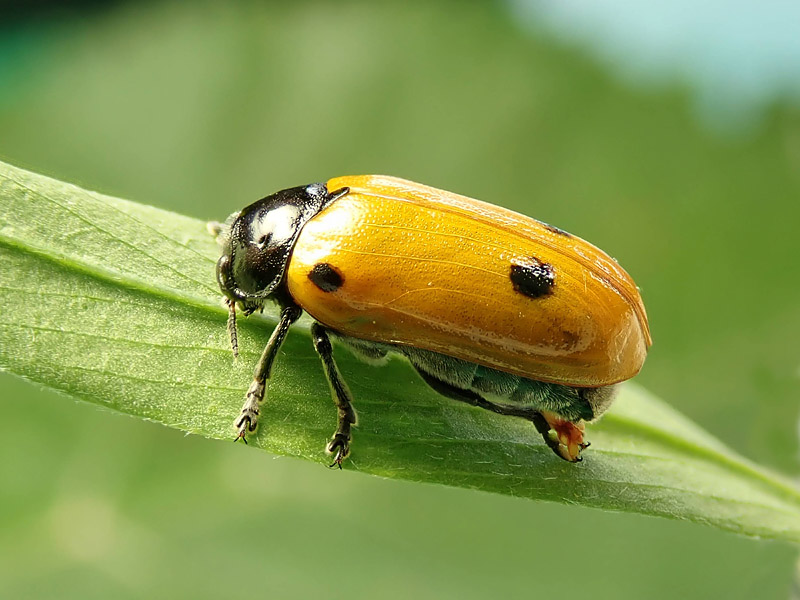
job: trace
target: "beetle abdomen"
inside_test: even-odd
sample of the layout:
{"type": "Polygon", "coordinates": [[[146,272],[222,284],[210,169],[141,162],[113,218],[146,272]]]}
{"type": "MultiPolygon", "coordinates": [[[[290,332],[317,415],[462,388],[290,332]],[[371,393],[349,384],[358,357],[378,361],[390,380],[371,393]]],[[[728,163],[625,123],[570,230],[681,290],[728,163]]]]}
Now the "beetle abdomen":
{"type": "Polygon", "coordinates": [[[351,338],[331,331],[334,336],[349,347],[360,358],[370,363],[377,356],[385,357],[388,352],[395,352],[406,357],[417,370],[461,390],[468,390],[488,399],[498,405],[549,411],[556,413],[568,420],[592,420],[602,413],[606,406],[599,407],[596,412],[593,401],[584,397],[584,392],[596,390],[588,390],[534,380],[449,356],[409,346],[395,346],[351,338]]]}

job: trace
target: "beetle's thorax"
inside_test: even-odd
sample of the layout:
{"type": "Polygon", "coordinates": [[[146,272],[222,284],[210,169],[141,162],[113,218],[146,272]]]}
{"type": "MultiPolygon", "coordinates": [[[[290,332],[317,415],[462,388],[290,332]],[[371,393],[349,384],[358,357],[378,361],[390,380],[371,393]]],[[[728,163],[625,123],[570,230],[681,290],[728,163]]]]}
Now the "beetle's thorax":
{"type": "Polygon", "coordinates": [[[262,307],[265,300],[271,297],[282,284],[292,250],[305,223],[348,190],[338,190],[331,194],[325,185],[319,183],[284,190],[264,198],[243,209],[232,223],[226,235],[222,254],[217,264],[217,278],[221,289],[229,301],[238,303],[247,314],[262,307]]]}

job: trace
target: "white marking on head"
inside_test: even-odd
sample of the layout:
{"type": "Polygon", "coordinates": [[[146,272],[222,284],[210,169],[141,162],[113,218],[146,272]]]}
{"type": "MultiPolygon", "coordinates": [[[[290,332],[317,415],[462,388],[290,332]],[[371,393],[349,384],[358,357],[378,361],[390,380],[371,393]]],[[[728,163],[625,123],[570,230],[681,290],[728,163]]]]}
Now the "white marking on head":
{"type": "Polygon", "coordinates": [[[295,206],[287,204],[266,212],[265,212],[254,226],[253,234],[253,242],[266,235],[271,234],[272,238],[271,244],[276,245],[288,242],[294,237],[300,216],[300,209],[295,206]]]}

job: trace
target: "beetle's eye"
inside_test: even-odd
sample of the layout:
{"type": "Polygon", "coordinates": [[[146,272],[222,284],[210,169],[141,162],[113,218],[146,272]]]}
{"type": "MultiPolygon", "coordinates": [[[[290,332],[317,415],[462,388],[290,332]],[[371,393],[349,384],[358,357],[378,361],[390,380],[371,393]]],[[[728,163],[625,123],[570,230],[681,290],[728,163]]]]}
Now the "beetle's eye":
{"type": "Polygon", "coordinates": [[[271,237],[271,234],[263,234],[257,239],[256,244],[261,248],[265,247],[269,242],[271,237]]]}

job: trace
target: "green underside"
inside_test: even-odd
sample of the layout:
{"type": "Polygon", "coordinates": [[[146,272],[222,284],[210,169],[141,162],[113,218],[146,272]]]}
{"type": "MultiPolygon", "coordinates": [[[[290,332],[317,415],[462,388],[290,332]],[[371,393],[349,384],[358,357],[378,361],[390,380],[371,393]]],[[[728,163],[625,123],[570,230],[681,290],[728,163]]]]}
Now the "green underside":
{"type": "Polygon", "coordinates": [[[380,354],[396,353],[406,357],[417,370],[424,372],[457,389],[475,393],[499,405],[553,412],[569,421],[592,420],[597,416],[588,402],[582,397],[577,388],[534,380],[494,369],[435,352],[407,346],[396,346],[354,339],[336,334],[337,338],[353,350],[355,356],[367,358],[368,363],[380,354]]]}

